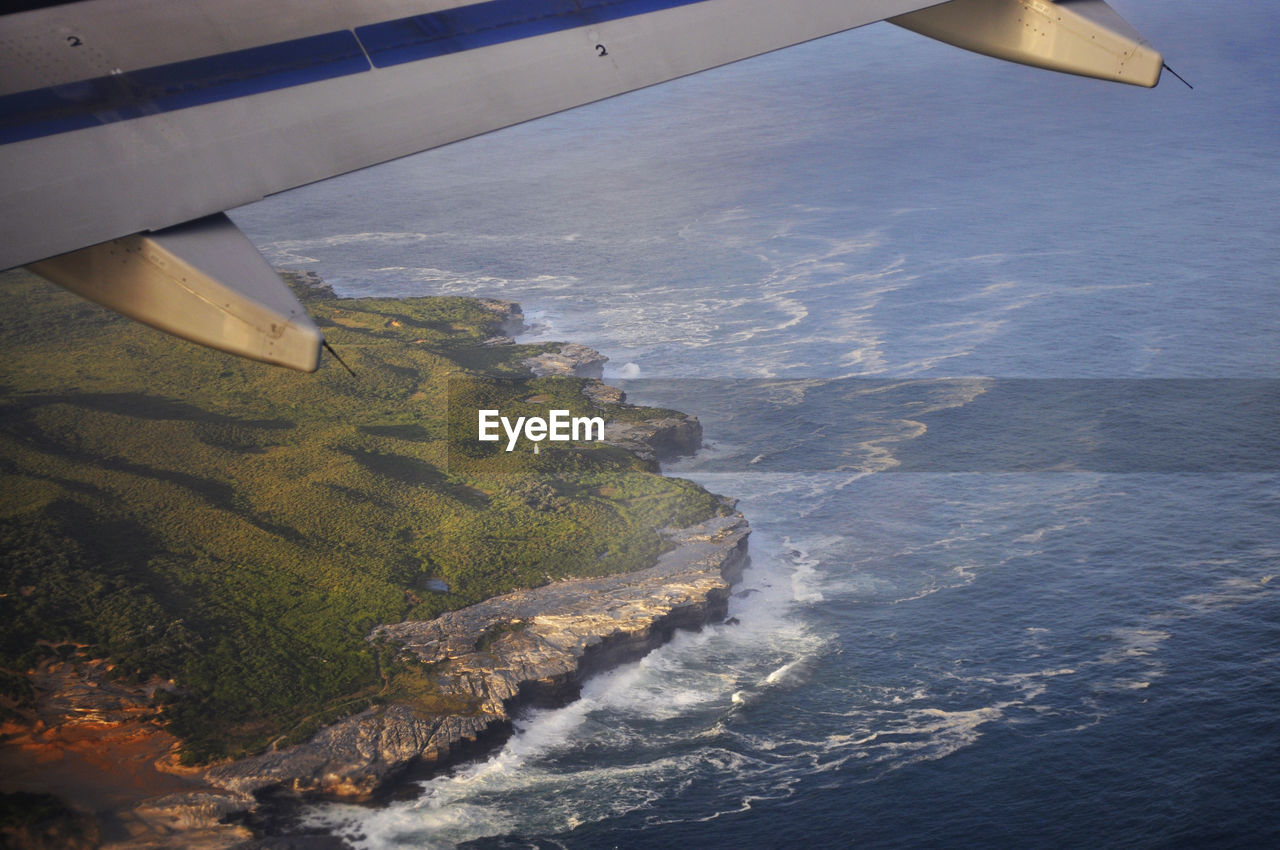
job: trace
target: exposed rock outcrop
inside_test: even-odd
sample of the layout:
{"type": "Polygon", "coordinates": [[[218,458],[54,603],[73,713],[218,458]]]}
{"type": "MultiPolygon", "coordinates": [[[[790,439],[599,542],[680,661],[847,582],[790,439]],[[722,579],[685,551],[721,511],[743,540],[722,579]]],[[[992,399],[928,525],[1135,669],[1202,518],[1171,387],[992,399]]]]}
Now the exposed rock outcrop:
{"type": "Polygon", "coordinates": [[[597,381],[592,381],[583,386],[582,394],[594,404],[600,406],[611,404],[622,404],[626,402],[626,396],[624,391],[616,387],[597,381]]]}
{"type": "Polygon", "coordinates": [[[629,450],[643,459],[661,461],[694,454],[701,446],[703,433],[701,424],[697,417],[688,415],[680,415],[636,422],[611,421],[606,424],[604,435],[605,441],[629,450]]]}
{"type": "Polygon", "coordinates": [[[501,335],[497,338],[506,343],[513,342],[513,338],[525,329],[524,315],[520,305],[516,302],[490,298],[477,298],[479,305],[494,314],[497,333],[501,335]]]}
{"type": "Polygon", "coordinates": [[[524,360],[524,365],[531,369],[534,375],[540,377],[550,375],[573,376],[599,379],[603,377],[603,367],[609,358],[587,346],[576,343],[560,343],[557,351],[549,351],[524,360]]]}
{"type": "Polygon", "coordinates": [[[255,806],[256,802],[250,795],[199,791],[173,794],[145,800],[133,807],[121,821],[132,837],[127,840],[107,845],[110,849],[147,850],[212,850],[239,845],[253,837],[252,831],[244,825],[233,822],[255,806]]]}

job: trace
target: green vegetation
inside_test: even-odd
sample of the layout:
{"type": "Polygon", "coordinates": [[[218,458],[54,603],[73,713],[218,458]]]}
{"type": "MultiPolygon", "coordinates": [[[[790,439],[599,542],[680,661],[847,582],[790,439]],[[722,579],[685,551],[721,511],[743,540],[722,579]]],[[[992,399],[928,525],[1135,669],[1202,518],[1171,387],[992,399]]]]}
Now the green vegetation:
{"type": "MultiPolygon", "coordinates": [[[[114,662],[116,675],[136,680],[158,675],[176,681],[174,693],[158,692],[164,717],[192,762],[239,755],[282,741],[300,740],[321,724],[376,702],[405,699],[429,711],[435,698],[429,672],[364,639],[375,624],[430,617],[505,591],[570,576],[599,575],[643,568],[664,548],[659,528],[696,522],[720,510],[717,499],[689,482],[663,478],[629,453],[602,445],[462,457],[471,448],[448,440],[450,377],[522,377],[520,362],[541,347],[481,344],[495,333],[495,314],[469,299],[342,300],[307,291],[308,309],[358,377],[352,378],[329,359],[315,375],[298,374],[198,348],[117,316],[22,272],[1,274],[0,398],[0,707],[10,712],[31,697],[22,674],[55,646],[70,641],[114,662]]],[[[507,408],[552,403],[581,415],[640,418],[646,411],[624,407],[594,408],[581,393],[581,379],[547,378],[527,382],[479,381],[507,408]]]]}

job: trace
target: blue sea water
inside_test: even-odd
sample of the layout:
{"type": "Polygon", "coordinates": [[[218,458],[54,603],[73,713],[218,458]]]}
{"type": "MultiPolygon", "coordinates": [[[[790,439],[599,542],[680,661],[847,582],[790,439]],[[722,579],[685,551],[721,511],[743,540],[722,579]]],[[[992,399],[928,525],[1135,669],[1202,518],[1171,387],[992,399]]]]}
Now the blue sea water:
{"type": "Polygon", "coordinates": [[[527,716],[501,753],[422,784],[414,798],[378,808],[319,806],[307,817],[364,847],[1280,846],[1280,286],[1280,142],[1273,44],[1280,25],[1269,3],[1126,2],[1118,5],[1197,89],[1168,80],[1149,92],[997,64],[879,24],[280,196],[233,214],[275,264],[317,270],[344,295],[480,294],[521,301],[531,327],[525,338],[585,341],[611,357],[605,374],[641,402],[669,404],[702,416],[708,448],[665,469],[737,498],[752,525],[752,565],[730,610],[738,622],[680,636],[642,661],[592,679],[576,704],[527,716]]]}

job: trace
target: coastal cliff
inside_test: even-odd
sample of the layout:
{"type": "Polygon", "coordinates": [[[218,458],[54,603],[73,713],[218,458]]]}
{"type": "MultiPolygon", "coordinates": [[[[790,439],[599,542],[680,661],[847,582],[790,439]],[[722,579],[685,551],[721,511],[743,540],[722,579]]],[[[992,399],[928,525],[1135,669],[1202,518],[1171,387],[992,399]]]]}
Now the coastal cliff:
{"type": "MultiPolygon", "coordinates": [[[[685,528],[667,528],[662,534],[672,547],[647,569],[604,577],[567,580],[504,594],[433,619],[382,625],[370,632],[370,642],[394,646],[401,656],[429,666],[437,688],[431,704],[454,706],[449,711],[427,711],[410,703],[397,702],[368,709],[324,729],[307,742],[210,768],[201,777],[222,793],[177,794],[147,802],[137,813],[146,821],[188,835],[204,831],[212,837],[235,821],[254,820],[261,799],[341,799],[365,803],[376,799],[405,775],[442,770],[501,744],[513,731],[512,721],[526,708],[561,706],[577,698],[584,681],[594,674],[640,658],[670,639],[677,629],[697,629],[726,617],[730,588],[740,580],[747,558],[748,522],[734,511],[685,528]]],[[[629,423],[609,423],[605,439],[646,459],[668,459],[698,450],[702,429],[696,417],[681,415],[629,423]]],[[[584,346],[568,343],[549,356],[555,374],[596,374],[607,358],[584,346]]],[[[595,378],[583,388],[588,397],[623,404],[625,395],[595,378]]],[[[525,361],[536,373],[548,361],[525,361]]]]}
{"type": "MultiPolygon", "coordinates": [[[[511,735],[513,721],[525,708],[561,706],[577,698],[584,681],[592,675],[643,657],[682,629],[696,630],[725,618],[731,586],[739,582],[747,560],[748,523],[736,511],[688,527],[663,532],[672,545],[651,568],[625,574],[563,581],[501,595],[427,621],[409,621],[375,627],[367,640],[395,647],[399,655],[430,667],[438,691],[432,695],[431,706],[450,705],[452,710],[427,710],[409,700],[371,707],[320,730],[309,741],[202,769],[178,769],[171,759],[173,737],[129,722],[125,714],[143,710],[146,704],[107,682],[94,682],[87,697],[75,695],[86,688],[77,679],[50,693],[78,718],[50,730],[56,736],[93,734],[94,746],[105,746],[118,758],[152,757],[163,774],[173,773],[174,789],[113,810],[111,818],[129,837],[103,845],[120,848],[252,848],[261,834],[263,800],[277,810],[283,801],[324,798],[366,802],[378,799],[404,777],[443,770],[493,749],[511,735]],[[121,747],[121,738],[134,738],[131,750],[121,747]]],[[[71,835],[95,826],[76,814],[71,835]]],[[[157,793],[164,784],[152,779],[149,787],[157,793]]],[[[94,832],[85,847],[99,846],[94,832]]]]}
{"type": "Polygon", "coordinates": [[[440,690],[432,704],[452,703],[452,711],[429,712],[407,701],[372,707],[321,730],[307,742],[207,768],[197,776],[207,787],[145,799],[123,815],[138,836],[121,848],[254,847],[256,833],[242,824],[266,822],[260,812],[264,799],[275,809],[285,800],[336,799],[365,802],[377,799],[406,775],[440,771],[500,745],[512,733],[512,722],[524,708],[560,706],[578,697],[582,683],[594,674],[640,658],[671,638],[676,629],[697,629],[725,618],[731,586],[739,581],[747,559],[748,523],[737,512],[665,533],[674,546],[647,570],[599,578],[573,579],[499,596],[428,621],[411,621],[379,626],[368,640],[393,644],[401,653],[430,666],[440,690]]]}
{"type": "Polygon", "coordinates": [[[598,380],[606,357],[569,343],[517,344],[522,315],[511,302],[454,298],[340,299],[309,274],[290,276],[309,310],[359,377],[334,368],[301,377],[182,344],[93,307],[20,272],[8,272],[0,306],[25,319],[0,328],[0,342],[22,368],[0,399],[0,489],[12,496],[0,508],[4,569],[0,574],[0,798],[8,807],[0,837],[30,844],[38,834],[121,847],[224,847],[251,840],[267,799],[373,799],[412,771],[441,769],[501,743],[521,709],[570,701],[591,673],[642,655],[680,629],[723,618],[730,586],[742,568],[748,528],[730,504],[688,481],[656,475],[660,459],[698,450],[702,429],[695,416],[627,404],[624,393],[598,380]],[[605,443],[470,455],[449,414],[451,401],[474,433],[475,409],[450,396],[456,376],[494,376],[498,408],[556,407],[606,419],[605,443]],[[52,348],[44,327],[77,327],[73,341],[52,348]]]}
{"type": "Polygon", "coordinates": [[[443,696],[458,707],[452,712],[429,715],[405,703],[374,707],[326,728],[306,743],[209,769],[206,780],[242,799],[267,793],[369,800],[411,768],[442,768],[485,747],[500,743],[511,731],[511,721],[523,708],[564,704],[577,697],[582,682],[593,673],[640,658],[682,628],[697,628],[724,617],[731,585],[739,580],[746,558],[747,524],[739,513],[668,532],[675,546],[652,567],[635,573],[592,579],[576,579],[502,595],[428,621],[412,621],[377,627],[369,639],[390,641],[421,662],[431,665],[443,696]]]}

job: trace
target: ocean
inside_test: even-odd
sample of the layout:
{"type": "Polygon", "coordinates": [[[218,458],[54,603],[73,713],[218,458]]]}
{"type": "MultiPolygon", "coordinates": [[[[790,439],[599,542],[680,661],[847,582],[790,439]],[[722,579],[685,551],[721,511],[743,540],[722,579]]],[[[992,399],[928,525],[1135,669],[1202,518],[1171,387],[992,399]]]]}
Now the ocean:
{"type": "Polygon", "coordinates": [[[378,807],[315,805],[304,818],[364,848],[1099,846],[1280,846],[1280,215],[1279,72],[1271,58],[1280,23],[1270,3],[1116,2],[1184,77],[1148,91],[1047,74],[964,53],[879,24],[278,196],[232,214],[275,265],[316,270],[344,296],[481,295],[520,301],[530,328],[521,339],[586,342],[610,357],[605,376],[640,403],[669,405],[701,416],[706,448],[663,469],[735,498],[752,525],[751,564],[729,610],[736,622],[681,635],[643,660],[593,678],[573,705],[527,714],[499,753],[413,787],[404,799],[378,807]]]}

